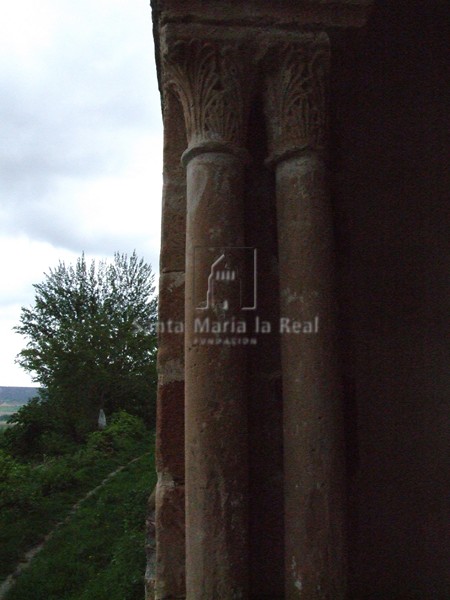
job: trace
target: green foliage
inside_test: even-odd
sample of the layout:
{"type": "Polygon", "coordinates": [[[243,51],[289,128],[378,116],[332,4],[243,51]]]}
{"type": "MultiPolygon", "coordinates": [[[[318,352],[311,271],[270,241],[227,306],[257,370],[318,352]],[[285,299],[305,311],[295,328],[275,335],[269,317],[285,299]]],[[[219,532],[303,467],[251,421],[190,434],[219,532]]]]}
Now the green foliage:
{"type": "MultiPolygon", "coordinates": [[[[67,453],[61,456],[53,456],[45,455],[44,461],[34,466],[17,460],[5,450],[0,450],[0,507],[16,504],[31,506],[36,503],[39,497],[70,489],[74,487],[83,480],[84,467],[90,466],[103,455],[123,454],[127,455],[138,445],[142,444],[148,437],[148,432],[143,421],[139,418],[124,411],[120,411],[112,416],[110,423],[103,431],[97,431],[90,434],[86,445],[73,454],[67,453]]],[[[54,432],[46,432],[41,438],[41,445],[48,450],[47,444],[58,444],[60,437],[64,443],[66,439],[54,432]]],[[[14,438],[17,431],[20,435],[24,426],[20,423],[4,434],[6,438],[15,442],[26,440],[29,432],[25,429],[22,438],[14,438]]],[[[66,446],[67,449],[75,447],[66,446]]]]}
{"type": "Polygon", "coordinates": [[[72,489],[81,481],[81,478],[74,469],[75,466],[74,461],[69,458],[53,458],[36,467],[35,476],[40,486],[42,495],[47,496],[54,493],[72,489]]]}
{"type": "Polygon", "coordinates": [[[59,403],[52,401],[44,392],[42,397],[30,400],[28,404],[24,405],[15,413],[9,417],[8,422],[9,427],[3,433],[1,445],[16,457],[39,459],[47,455],[61,455],[66,454],[74,450],[75,444],[73,439],[71,426],[61,413],[62,407],[59,403]]]}
{"type": "Polygon", "coordinates": [[[38,542],[58,519],[62,518],[67,510],[87,491],[97,486],[104,477],[118,466],[143,453],[151,447],[150,440],[152,436],[139,418],[120,412],[111,422],[112,435],[105,431],[100,433],[113,444],[107,451],[102,451],[88,443],[63,456],[46,457],[41,463],[31,463],[23,462],[13,457],[4,450],[0,450],[0,579],[12,569],[24,551],[38,542]]]}
{"type": "Polygon", "coordinates": [[[124,411],[120,411],[112,416],[110,424],[104,430],[91,433],[88,438],[87,447],[100,452],[110,452],[124,450],[130,447],[138,441],[143,441],[147,434],[143,421],[137,417],[124,411]]]}
{"type": "Polygon", "coordinates": [[[148,497],[155,483],[153,456],[146,455],[110,480],[96,495],[84,502],[68,523],[62,527],[18,580],[16,585],[7,596],[7,600],[21,600],[28,597],[37,600],[141,600],[143,596],[143,576],[145,568],[144,535],[145,512],[148,497]]]}
{"type": "Polygon", "coordinates": [[[40,483],[33,477],[32,468],[28,465],[21,464],[3,450],[0,450],[0,508],[11,507],[21,510],[23,509],[28,510],[33,508],[40,499],[41,495],[40,483]]]}
{"type": "Polygon", "coordinates": [[[48,399],[44,398],[33,398],[28,404],[24,405],[15,413],[9,417],[8,424],[13,425],[3,432],[3,446],[16,456],[34,456],[46,453],[43,441],[43,436],[52,434],[58,425],[48,399]]]}
{"type": "Polygon", "coordinates": [[[21,448],[29,447],[32,452],[56,452],[58,445],[58,438],[41,440],[44,431],[70,438],[77,442],[84,440],[88,432],[95,430],[100,408],[108,415],[121,409],[144,419],[148,426],[154,425],[155,415],[156,373],[156,337],[153,326],[156,319],[157,303],[154,293],[152,268],[134,253],[129,257],[116,253],[113,263],[100,262],[97,268],[94,261],[88,266],[83,255],[74,266],[67,266],[63,262],[46,274],[44,282],[35,286],[35,304],[29,308],[22,308],[20,323],[16,330],[27,338],[27,347],[18,354],[18,363],[26,370],[35,374],[35,378],[44,389],[41,402],[36,402],[28,412],[20,410],[13,420],[15,427],[20,427],[21,448]]]}

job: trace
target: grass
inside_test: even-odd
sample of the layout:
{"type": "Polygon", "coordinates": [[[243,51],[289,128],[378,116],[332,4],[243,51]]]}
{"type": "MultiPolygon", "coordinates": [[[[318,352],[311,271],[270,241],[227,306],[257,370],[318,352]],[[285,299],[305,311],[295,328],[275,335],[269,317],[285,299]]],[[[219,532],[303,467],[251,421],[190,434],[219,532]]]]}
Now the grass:
{"type": "Polygon", "coordinates": [[[26,551],[38,544],[57,522],[65,517],[73,505],[91,489],[95,488],[109,473],[119,466],[149,450],[151,443],[148,438],[145,442],[141,442],[125,451],[108,456],[99,454],[87,455],[81,462],[76,459],[67,463],[62,458],[60,463],[53,465],[52,469],[60,467],[61,473],[56,488],[50,489],[48,493],[41,497],[26,510],[15,506],[2,509],[0,513],[0,580],[6,577],[14,568],[26,551]]]}
{"type": "Polygon", "coordinates": [[[7,596],[7,600],[22,600],[27,597],[36,600],[142,600],[144,593],[143,575],[145,570],[144,531],[145,512],[148,497],[156,482],[153,454],[148,454],[131,464],[105,484],[95,495],[85,501],[67,524],[63,525],[33,561],[29,569],[22,574],[17,583],[7,596]]]}

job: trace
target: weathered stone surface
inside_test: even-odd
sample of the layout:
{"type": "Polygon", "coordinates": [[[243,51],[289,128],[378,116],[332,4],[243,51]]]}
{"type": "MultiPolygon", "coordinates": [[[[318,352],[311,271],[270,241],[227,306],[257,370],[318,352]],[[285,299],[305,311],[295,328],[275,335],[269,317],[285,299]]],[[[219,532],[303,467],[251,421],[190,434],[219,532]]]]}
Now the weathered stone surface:
{"type": "Polygon", "coordinates": [[[183,598],[185,594],[184,479],[184,333],[172,327],[173,322],[184,324],[184,285],[186,222],[186,193],[185,175],[179,158],[186,145],[183,118],[177,99],[171,96],[164,100],[164,175],[159,297],[158,370],[156,465],[158,474],[157,501],[155,509],[156,537],[156,561],[153,569],[155,573],[155,599],[183,598]]]}
{"type": "Polygon", "coordinates": [[[184,293],[184,351],[180,346],[181,336],[161,334],[159,363],[158,470],[157,539],[159,548],[156,585],[158,598],[178,597],[184,561],[179,528],[185,513],[179,506],[184,463],[186,480],[186,596],[188,600],[218,600],[278,598],[342,599],[345,593],[346,563],[344,534],[341,400],[335,338],[332,232],[324,159],[328,136],[327,89],[330,44],[324,28],[363,24],[370,1],[238,2],[160,0],[153,2],[166,130],[161,305],[161,316],[170,320],[181,313],[181,299],[184,293]],[[246,266],[229,249],[265,245],[264,226],[271,233],[260,263],[263,292],[258,316],[272,321],[273,334],[259,339],[257,348],[224,344],[224,325],[233,320],[249,324],[249,314],[242,315],[242,290],[228,285],[237,273],[246,274],[246,266]],[[279,333],[279,319],[318,322],[318,332],[279,333]],[[185,379],[185,452],[177,452],[183,432],[178,407],[183,375],[185,379]],[[222,259],[226,265],[216,278],[214,270],[222,259]],[[266,158],[276,172],[271,176],[265,164],[266,158]],[[236,259],[237,268],[229,269],[229,262],[236,259]],[[260,231],[251,231],[256,220],[260,231]],[[195,325],[200,318],[206,328],[195,325]],[[210,321],[218,326],[211,332],[210,321]]]}
{"type": "Polygon", "coordinates": [[[158,337],[159,341],[158,362],[158,371],[160,385],[184,379],[184,308],[185,286],[185,272],[174,271],[160,274],[159,311],[159,328],[158,337]]]}
{"type": "Polygon", "coordinates": [[[184,481],[184,380],[180,381],[173,381],[168,383],[160,384],[158,392],[157,431],[156,462],[157,472],[162,475],[170,474],[173,479],[179,483],[184,481]]]}
{"type": "Polygon", "coordinates": [[[310,0],[306,2],[291,2],[287,3],[283,0],[273,0],[269,2],[262,2],[258,0],[252,0],[224,2],[220,0],[211,0],[206,4],[200,0],[191,0],[187,3],[179,0],[152,0],[155,21],[161,26],[168,22],[193,22],[209,24],[236,25],[256,26],[261,29],[266,28],[290,28],[298,31],[306,26],[339,27],[361,26],[365,23],[373,0],[310,0]]]}
{"type": "Polygon", "coordinates": [[[184,486],[175,484],[169,476],[159,476],[156,497],[156,512],[158,516],[156,531],[156,546],[164,551],[157,552],[155,594],[155,600],[171,600],[185,598],[185,553],[184,549],[185,531],[184,499],[185,493],[184,486]]]}
{"type": "Polygon", "coordinates": [[[279,286],[277,252],[276,208],[274,200],[275,184],[273,172],[265,167],[264,162],[267,156],[265,133],[256,114],[252,114],[249,127],[252,134],[248,144],[248,149],[252,159],[248,169],[245,201],[246,213],[246,242],[257,249],[257,314],[260,319],[271,324],[271,331],[257,334],[257,344],[249,348],[248,382],[249,422],[249,474],[250,582],[251,598],[266,599],[282,598],[284,594],[284,522],[283,425],[282,421],[283,407],[278,323],[279,319],[279,286]]]}
{"type": "Polygon", "coordinates": [[[246,360],[243,349],[225,345],[220,335],[211,331],[198,332],[195,324],[197,318],[225,323],[240,315],[240,290],[236,285],[227,290],[227,286],[212,298],[209,283],[199,296],[198,287],[201,281],[209,282],[215,261],[222,260],[223,248],[239,248],[244,246],[244,227],[242,201],[244,177],[241,145],[246,136],[248,88],[244,87],[242,63],[238,61],[237,48],[194,40],[190,43],[180,42],[163,50],[166,68],[165,89],[176,94],[183,106],[188,142],[183,161],[186,166],[187,200],[185,337],[186,443],[186,578],[187,598],[193,600],[244,598],[248,593],[248,529],[247,412],[245,393],[246,360]]]}
{"type": "Polygon", "coordinates": [[[186,310],[186,475],[187,497],[186,513],[187,531],[187,598],[194,600],[245,598],[248,592],[248,531],[247,410],[245,390],[246,365],[244,348],[221,345],[202,345],[202,339],[212,338],[214,342],[221,341],[221,335],[200,335],[195,331],[194,320],[200,314],[217,321],[231,319],[239,315],[236,296],[229,296],[230,308],[223,312],[219,303],[207,310],[198,312],[194,300],[194,267],[204,274],[209,274],[212,265],[201,261],[194,263],[195,247],[239,247],[243,245],[243,216],[240,204],[243,181],[243,169],[238,159],[231,154],[208,153],[192,159],[187,166],[188,196],[186,310]]]}
{"type": "Polygon", "coordinates": [[[277,168],[277,191],[280,237],[280,310],[283,317],[308,321],[318,317],[318,332],[309,333],[285,333],[281,338],[284,408],[285,535],[286,599],[298,598],[300,589],[306,598],[345,599],[346,581],[346,559],[344,509],[343,502],[345,493],[342,406],[342,395],[339,381],[335,315],[336,311],[333,289],[332,221],[323,161],[315,155],[281,161],[277,168]]]}
{"type": "Polygon", "coordinates": [[[329,41],[324,33],[307,35],[297,44],[280,46],[275,50],[278,66],[268,73],[265,112],[268,119],[270,162],[276,164],[276,189],[278,228],[280,293],[280,317],[289,321],[316,322],[316,327],[309,333],[297,332],[287,329],[281,333],[284,439],[285,548],[285,598],[294,600],[301,594],[308,598],[344,598],[346,593],[346,557],[344,501],[345,491],[342,398],[339,375],[336,336],[336,312],[333,273],[334,260],[331,204],[327,186],[324,156],[327,144],[327,98],[329,63],[329,41]]]}
{"type": "Polygon", "coordinates": [[[155,512],[156,527],[158,532],[156,539],[156,555],[155,576],[157,583],[157,594],[154,598],[175,598],[184,597],[184,565],[185,561],[184,516],[184,343],[184,333],[175,328],[172,323],[184,323],[184,272],[165,272],[160,275],[158,376],[156,451],[156,467],[158,475],[157,493],[158,499],[155,512]]]}
{"type": "Polygon", "coordinates": [[[160,267],[161,273],[168,272],[184,272],[185,264],[186,216],[186,190],[185,173],[180,161],[180,157],[186,146],[186,141],[183,116],[177,99],[172,95],[168,95],[164,100],[164,157],[163,180],[162,217],[160,267]]]}
{"type": "Polygon", "coordinates": [[[275,163],[307,149],[322,152],[326,149],[328,141],[328,99],[330,50],[328,35],[322,32],[299,35],[295,42],[287,41],[272,48],[268,58],[267,88],[265,96],[265,112],[267,120],[269,153],[269,163],[275,163]]]}
{"type": "Polygon", "coordinates": [[[145,541],[146,563],[146,569],[144,578],[145,584],[145,600],[155,600],[156,568],[156,534],[155,511],[155,501],[156,489],[154,489],[148,500],[145,528],[145,541]]]}

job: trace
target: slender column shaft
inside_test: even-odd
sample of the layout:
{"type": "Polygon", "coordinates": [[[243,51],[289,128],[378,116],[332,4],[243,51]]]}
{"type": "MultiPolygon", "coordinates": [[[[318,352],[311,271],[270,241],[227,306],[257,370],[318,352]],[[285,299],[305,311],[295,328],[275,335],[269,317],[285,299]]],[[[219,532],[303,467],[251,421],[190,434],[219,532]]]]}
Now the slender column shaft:
{"type": "Polygon", "coordinates": [[[246,60],[241,51],[233,45],[195,40],[187,41],[167,40],[166,61],[166,89],[176,93],[183,107],[188,145],[183,157],[187,186],[185,312],[185,464],[186,486],[186,587],[188,600],[230,600],[248,597],[248,473],[246,373],[245,348],[224,343],[227,334],[221,330],[240,318],[242,265],[233,249],[244,247],[243,197],[244,167],[242,150],[246,135],[248,80],[244,75],[246,60]]]}
{"type": "Polygon", "coordinates": [[[335,312],[332,269],[333,259],[330,203],[325,181],[325,168],[322,160],[313,154],[281,161],[276,169],[279,242],[281,317],[293,321],[313,321],[313,333],[283,332],[281,341],[284,409],[286,598],[335,599],[343,598],[345,591],[345,561],[343,491],[343,461],[341,403],[335,336],[335,312]]]}
{"type": "Polygon", "coordinates": [[[243,348],[224,345],[208,345],[209,340],[220,341],[220,335],[196,331],[195,320],[220,322],[238,316],[231,305],[237,306],[229,296],[230,308],[223,314],[217,305],[205,310],[198,311],[194,287],[199,275],[209,275],[211,268],[208,251],[202,257],[202,250],[208,247],[243,247],[242,193],[243,169],[237,158],[230,154],[208,153],[196,157],[189,162],[187,169],[186,345],[185,350],[186,378],[186,473],[187,599],[200,600],[245,598],[247,590],[247,411],[245,392],[245,357],[243,348]]]}
{"type": "Polygon", "coordinates": [[[285,600],[343,599],[345,595],[346,565],[344,534],[344,483],[341,402],[336,341],[336,321],[333,279],[333,232],[330,199],[326,183],[326,168],[323,158],[327,135],[326,94],[328,78],[329,52],[328,37],[324,34],[304,34],[303,42],[283,45],[276,52],[276,67],[269,76],[266,110],[272,162],[276,163],[276,185],[279,261],[284,440],[285,504],[285,600]],[[304,323],[296,330],[291,324],[295,321],[304,323]]]}

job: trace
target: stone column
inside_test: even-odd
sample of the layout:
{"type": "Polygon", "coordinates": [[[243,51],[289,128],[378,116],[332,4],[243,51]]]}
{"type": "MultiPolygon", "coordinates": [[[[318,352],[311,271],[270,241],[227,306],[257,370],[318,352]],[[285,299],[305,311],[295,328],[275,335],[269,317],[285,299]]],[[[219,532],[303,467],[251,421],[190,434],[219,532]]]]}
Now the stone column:
{"type": "Polygon", "coordinates": [[[244,246],[243,196],[247,101],[244,87],[243,58],[228,44],[194,40],[172,44],[165,51],[166,90],[174,90],[183,107],[189,145],[182,158],[186,167],[187,195],[185,345],[186,572],[187,599],[192,600],[229,600],[248,597],[248,490],[246,368],[245,348],[223,344],[223,337],[211,323],[229,324],[240,315],[239,298],[235,290],[228,290],[226,302],[220,290],[215,290],[215,296],[207,295],[207,283],[216,258],[230,249],[244,246]],[[200,331],[195,324],[196,319],[209,325],[200,331]]]}
{"type": "Polygon", "coordinates": [[[284,438],[285,500],[285,599],[343,599],[345,595],[346,555],[344,536],[344,483],[341,402],[336,341],[336,313],[333,279],[333,225],[325,162],[329,55],[328,35],[321,33],[304,33],[297,42],[280,45],[272,51],[273,65],[267,79],[266,114],[269,133],[270,163],[275,164],[280,277],[280,297],[284,438]]]}

